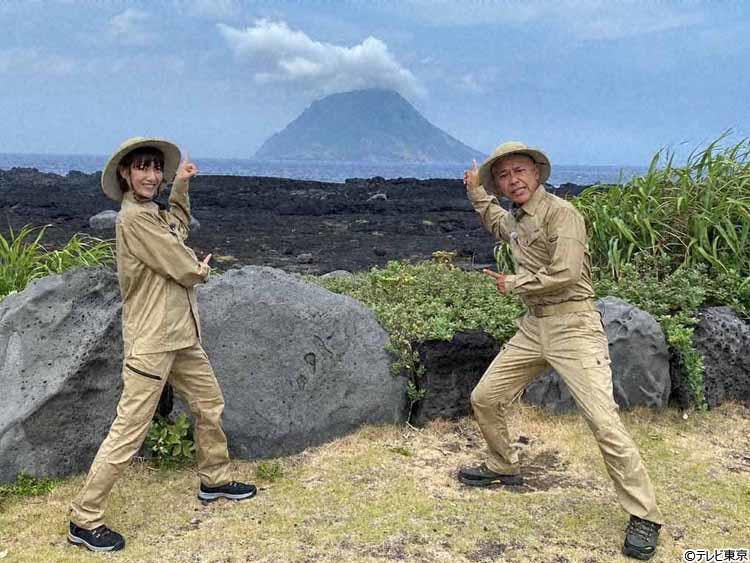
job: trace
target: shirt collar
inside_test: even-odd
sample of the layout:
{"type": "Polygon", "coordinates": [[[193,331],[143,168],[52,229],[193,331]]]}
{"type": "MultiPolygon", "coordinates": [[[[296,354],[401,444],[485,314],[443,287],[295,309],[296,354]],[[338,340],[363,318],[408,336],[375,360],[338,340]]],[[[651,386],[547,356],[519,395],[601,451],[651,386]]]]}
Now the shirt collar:
{"type": "Polygon", "coordinates": [[[144,200],[136,199],[132,191],[123,192],[122,207],[136,205],[143,205],[151,203],[157,204],[154,200],[144,200]]]}

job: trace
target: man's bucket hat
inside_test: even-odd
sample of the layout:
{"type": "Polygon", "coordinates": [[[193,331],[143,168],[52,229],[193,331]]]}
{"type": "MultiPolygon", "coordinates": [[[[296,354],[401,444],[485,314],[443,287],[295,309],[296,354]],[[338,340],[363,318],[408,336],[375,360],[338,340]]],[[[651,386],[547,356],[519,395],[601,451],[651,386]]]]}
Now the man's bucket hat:
{"type": "Polygon", "coordinates": [[[135,149],[146,147],[152,147],[160,150],[164,155],[163,177],[165,182],[172,182],[180,162],[181,156],[180,150],[176,144],[165,139],[141,137],[133,137],[123,142],[114,152],[105,165],[101,178],[101,185],[104,192],[109,198],[115,201],[122,201],[123,193],[120,187],[117,169],[122,158],[135,149]]]}
{"type": "Polygon", "coordinates": [[[544,183],[549,179],[551,171],[551,164],[548,157],[540,150],[529,147],[523,143],[516,141],[510,141],[499,145],[480,167],[479,174],[480,182],[486,190],[495,191],[495,184],[493,179],[491,170],[494,163],[499,159],[512,154],[523,154],[531,157],[539,168],[540,178],[540,184],[544,183]]]}

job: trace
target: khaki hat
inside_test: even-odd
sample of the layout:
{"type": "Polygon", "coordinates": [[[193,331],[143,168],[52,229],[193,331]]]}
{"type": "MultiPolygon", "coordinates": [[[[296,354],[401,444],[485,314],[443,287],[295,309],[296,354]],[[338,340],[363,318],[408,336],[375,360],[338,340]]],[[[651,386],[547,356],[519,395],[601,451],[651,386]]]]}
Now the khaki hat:
{"type": "Polygon", "coordinates": [[[101,185],[104,192],[109,198],[115,201],[122,201],[123,193],[120,187],[117,170],[120,162],[128,153],[138,148],[151,147],[158,149],[164,154],[164,162],[163,175],[165,183],[172,182],[180,162],[181,156],[180,150],[176,144],[170,141],[158,138],[134,137],[125,141],[119,146],[106,163],[101,178],[101,185]]]}
{"type": "Polygon", "coordinates": [[[502,144],[496,148],[480,167],[479,174],[480,181],[486,190],[495,191],[495,185],[493,179],[491,170],[494,163],[501,158],[513,154],[523,154],[532,158],[539,168],[540,178],[540,184],[544,183],[549,179],[551,171],[551,164],[547,156],[540,150],[529,147],[523,143],[516,141],[511,141],[502,144]]]}

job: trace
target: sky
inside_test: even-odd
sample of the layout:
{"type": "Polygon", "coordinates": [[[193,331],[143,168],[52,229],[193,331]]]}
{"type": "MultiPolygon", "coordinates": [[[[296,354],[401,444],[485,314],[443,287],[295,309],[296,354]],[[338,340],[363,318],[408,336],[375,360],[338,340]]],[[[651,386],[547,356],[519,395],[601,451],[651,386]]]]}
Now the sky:
{"type": "Polygon", "coordinates": [[[315,100],[333,93],[373,87],[397,90],[435,125],[485,154],[506,140],[520,140],[547,151],[554,163],[577,165],[646,165],[657,150],[667,148],[682,156],[731,130],[730,142],[750,135],[750,3],[743,0],[560,0],[556,1],[474,0],[165,0],[155,1],[75,0],[0,0],[0,153],[110,154],[123,139],[141,134],[175,139],[192,157],[249,158],[270,135],[282,129],[315,100]]]}

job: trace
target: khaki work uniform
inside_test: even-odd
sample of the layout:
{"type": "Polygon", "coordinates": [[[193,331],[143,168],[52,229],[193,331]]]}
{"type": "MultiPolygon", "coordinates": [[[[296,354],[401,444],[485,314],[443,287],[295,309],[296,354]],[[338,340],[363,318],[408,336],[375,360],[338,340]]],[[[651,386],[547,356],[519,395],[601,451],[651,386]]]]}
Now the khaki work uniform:
{"type": "Polygon", "coordinates": [[[168,380],[177,392],[185,399],[196,419],[195,432],[198,472],[202,483],[208,486],[218,486],[229,482],[229,458],[226,438],[221,427],[224,399],[206,354],[200,344],[200,325],[194,286],[207,280],[211,268],[199,262],[193,251],[185,245],[190,223],[190,207],[186,183],[176,181],[169,199],[170,211],[162,210],[155,202],[138,202],[130,191],[125,193],[116,226],[117,268],[123,303],[122,319],[124,348],[123,390],[117,409],[117,415],[93,462],[83,487],[71,506],[71,521],[82,528],[93,529],[102,524],[108,496],[116,480],[143,443],[165,384],[168,380]]]}
{"type": "Polygon", "coordinates": [[[467,193],[485,228],[510,245],[516,264],[516,275],[505,277],[511,292],[523,300],[529,312],[517,322],[519,330],[493,361],[472,393],[471,400],[474,412],[489,449],[488,468],[503,475],[519,473],[517,453],[511,445],[506,418],[507,406],[548,366],[552,366],[564,380],[595,437],[622,506],[628,513],[656,523],[662,523],[662,517],[656,503],[654,490],[638,450],[619,418],[617,405],[614,400],[607,339],[599,313],[595,308],[590,259],[585,224],[581,215],[570,203],[547,192],[541,185],[527,203],[510,213],[502,208],[496,199],[481,186],[467,193]]]}

